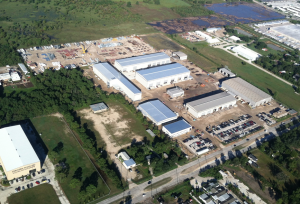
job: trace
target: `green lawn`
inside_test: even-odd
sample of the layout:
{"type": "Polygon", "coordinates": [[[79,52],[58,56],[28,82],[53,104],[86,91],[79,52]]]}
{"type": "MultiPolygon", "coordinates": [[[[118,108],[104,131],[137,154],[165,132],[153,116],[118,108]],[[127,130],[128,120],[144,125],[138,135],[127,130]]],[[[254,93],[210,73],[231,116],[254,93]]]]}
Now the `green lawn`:
{"type": "Polygon", "coordinates": [[[50,184],[42,184],[33,188],[27,189],[18,193],[13,194],[9,197],[8,198],[8,203],[15,204],[60,204],[60,202],[53,188],[50,184]]]}
{"type": "MultiPolygon", "coordinates": [[[[278,182],[278,179],[272,175],[270,168],[270,165],[276,165],[274,161],[268,156],[264,154],[264,153],[257,149],[255,149],[251,151],[252,154],[257,157],[258,160],[257,163],[259,166],[260,167],[256,169],[260,175],[261,174],[265,179],[270,180],[272,180],[277,182],[280,188],[280,189],[286,185],[282,182],[278,182]]],[[[277,165],[281,170],[282,171],[288,176],[292,183],[295,181],[295,177],[284,168],[278,165],[277,165]]]]}
{"type": "Polygon", "coordinates": [[[180,42],[190,47],[196,47],[200,54],[214,61],[217,65],[216,67],[212,68],[204,66],[199,66],[210,73],[218,70],[216,69],[226,65],[239,77],[240,77],[269,94],[276,92],[275,98],[285,105],[294,109],[298,111],[300,110],[300,95],[295,94],[293,88],[285,83],[274,77],[268,74],[249,64],[243,65],[241,64],[242,60],[227,52],[223,50],[209,46],[204,43],[200,42],[196,43],[191,43],[184,39],[179,36],[175,37],[175,39],[180,42]]]}
{"type": "Polygon", "coordinates": [[[166,177],[168,178],[165,178],[159,181],[148,186],[143,190],[147,191],[150,191],[151,189],[153,190],[171,181],[173,179],[170,177],[166,177]]]}
{"type": "Polygon", "coordinates": [[[254,45],[255,44],[250,44],[249,46],[245,46],[248,48],[262,55],[267,56],[270,54],[276,54],[280,51],[277,51],[269,47],[265,47],[267,48],[267,51],[264,51],[260,49],[256,49],[254,45]]]}
{"type": "Polygon", "coordinates": [[[58,177],[58,180],[64,192],[69,200],[73,204],[80,203],[77,197],[81,187],[91,184],[95,185],[97,188],[97,192],[95,195],[96,198],[103,196],[109,193],[109,190],[105,184],[88,158],[85,154],[76,140],[67,128],[64,122],[57,117],[53,116],[44,116],[31,119],[32,122],[37,132],[42,134],[41,138],[47,147],[50,152],[60,143],[64,144],[63,145],[63,149],[59,155],[59,158],[53,163],[57,163],[60,161],[64,161],[70,167],[68,175],[66,180],[62,183],[58,177]],[[81,182],[82,182],[80,186],[74,189],[70,188],[69,184],[74,175],[79,178],[81,178],[81,182]]]}

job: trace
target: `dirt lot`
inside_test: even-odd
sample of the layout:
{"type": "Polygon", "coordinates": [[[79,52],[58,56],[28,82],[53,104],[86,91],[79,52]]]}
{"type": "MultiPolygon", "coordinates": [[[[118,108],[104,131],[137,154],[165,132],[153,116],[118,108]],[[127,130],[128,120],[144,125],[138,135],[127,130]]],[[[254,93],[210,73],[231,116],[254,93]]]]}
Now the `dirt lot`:
{"type": "Polygon", "coordinates": [[[63,66],[65,66],[69,64],[73,64],[81,67],[89,65],[95,62],[102,62],[107,60],[113,62],[117,59],[124,58],[146,54],[154,53],[155,49],[151,46],[143,42],[143,39],[136,36],[126,37],[125,39],[119,40],[116,38],[108,42],[102,42],[101,40],[97,40],[88,42],[81,42],[78,44],[71,43],[63,48],[58,49],[52,48],[53,49],[34,50],[26,49],[26,53],[29,54],[27,60],[28,64],[33,62],[37,63],[37,68],[32,69],[37,72],[43,72],[43,67],[46,69],[52,67],[56,69],[59,65],[53,65],[53,63],[57,63],[63,66]],[[113,47],[107,47],[99,48],[98,45],[103,44],[107,44],[110,43],[122,43],[122,45],[113,47]],[[51,60],[49,57],[49,53],[55,55],[54,59],[51,60]],[[82,45],[86,49],[86,53],[83,53],[82,45]]]}
{"type": "Polygon", "coordinates": [[[89,109],[84,109],[79,112],[85,119],[93,121],[94,125],[94,129],[99,132],[99,133],[106,144],[106,150],[112,161],[116,163],[124,179],[126,180],[129,178],[136,178],[136,171],[129,172],[121,163],[115,156],[119,151],[119,150],[128,146],[132,143],[125,142],[124,137],[125,137],[131,140],[135,139],[136,141],[140,141],[144,138],[142,136],[134,135],[131,133],[127,125],[128,121],[120,120],[122,118],[118,111],[111,108],[110,110],[102,113],[95,114],[89,109]]]}

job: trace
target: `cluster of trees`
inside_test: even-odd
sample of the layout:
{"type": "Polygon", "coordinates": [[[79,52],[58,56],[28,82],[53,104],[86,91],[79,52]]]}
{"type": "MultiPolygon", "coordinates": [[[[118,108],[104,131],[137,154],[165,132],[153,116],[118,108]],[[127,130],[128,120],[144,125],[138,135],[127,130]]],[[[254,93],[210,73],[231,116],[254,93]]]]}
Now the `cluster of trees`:
{"type": "Polygon", "coordinates": [[[255,63],[270,71],[279,76],[299,86],[300,85],[300,81],[296,82],[294,78],[293,77],[295,74],[300,73],[300,68],[299,64],[300,64],[299,52],[300,51],[296,50],[295,51],[287,52],[279,52],[276,54],[270,54],[267,56],[263,56],[256,60],[255,63]],[[287,73],[280,73],[280,71],[284,71],[287,73]]]}
{"type": "Polygon", "coordinates": [[[230,28],[232,27],[226,26],[225,25],[225,29],[227,33],[233,35],[238,36],[241,40],[245,42],[249,42],[253,40],[256,41],[258,40],[258,38],[254,36],[251,37],[243,35],[238,34],[238,31],[234,29],[230,28]]]}
{"type": "Polygon", "coordinates": [[[172,7],[171,9],[175,12],[179,14],[180,16],[185,17],[194,17],[210,15],[214,13],[213,11],[209,10],[202,5],[194,5],[189,7],[187,6],[180,6],[172,7]]]}
{"type": "Polygon", "coordinates": [[[222,169],[219,167],[213,167],[215,168],[211,168],[206,170],[202,172],[200,172],[199,176],[204,177],[214,177],[215,179],[219,180],[223,178],[219,171],[222,169]]]}
{"type": "Polygon", "coordinates": [[[153,3],[157,5],[160,5],[160,0],[143,0],[144,3],[153,4],[153,3]]]}

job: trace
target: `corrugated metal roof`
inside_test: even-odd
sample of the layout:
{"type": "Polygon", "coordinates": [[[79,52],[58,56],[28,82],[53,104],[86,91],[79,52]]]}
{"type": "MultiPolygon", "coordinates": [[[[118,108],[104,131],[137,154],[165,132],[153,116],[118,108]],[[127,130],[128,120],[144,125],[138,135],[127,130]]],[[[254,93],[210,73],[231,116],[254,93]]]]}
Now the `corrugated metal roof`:
{"type": "Polygon", "coordinates": [[[90,108],[94,111],[105,110],[109,108],[102,102],[101,103],[97,103],[97,104],[90,105],[90,108]]]}
{"type": "Polygon", "coordinates": [[[176,52],[173,52],[173,54],[178,55],[180,57],[184,57],[188,56],[184,53],[180,51],[176,52]]]}
{"type": "Polygon", "coordinates": [[[39,162],[39,159],[37,155],[20,125],[15,125],[17,126],[13,126],[0,129],[0,156],[4,166],[5,166],[6,171],[10,171],[21,167],[27,165],[39,162]]]}
{"type": "Polygon", "coordinates": [[[187,73],[189,74],[190,72],[186,67],[178,63],[172,63],[174,64],[169,64],[151,68],[146,69],[137,71],[137,74],[139,74],[143,77],[148,81],[154,80],[158,79],[172,76],[180,74],[187,73]]]}
{"type": "Polygon", "coordinates": [[[240,96],[242,95],[247,97],[255,103],[267,98],[270,98],[271,96],[262,91],[251,84],[242,79],[238,77],[237,78],[233,78],[226,80],[222,82],[222,87],[223,87],[227,89],[229,87],[234,90],[230,90],[233,92],[237,95],[240,96]]]}
{"type": "Polygon", "coordinates": [[[147,129],[146,131],[153,137],[155,137],[156,136],[151,129],[147,129]]]}
{"type": "Polygon", "coordinates": [[[213,108],[217,108],[223,105],[223,104],[231,102],[236,100],[233,96],[225,92],[220,93],[216,94],[203,98],[187,103],[187,105],[188,105],[194,109],[197,112],[205,111],[205,110],[213,108]]]}
{"type": "Polygon", "coordinates": [[[171,58],[168,55],[162,52],[160,53],[156,53],[145,55],[138,56],[129,58],[121,59],[116,60],[120,65],[124,67],[127,66],[132,66],[143,63],[149,63],[155,61],[164,60],[168,60],[171,58]]]}
{"type": "Polygon", "coordinates": [[[130,159],[129,155],[125,152],[120,152],[118,155],[119,158],[121,156],[124,161],[129,160],[130,159]]]}
{"type": "Polygon", "coordinates": [[[171,134],[184,130],[188,128],[189,128],[193,127],[183,119],[177,121],[164,126],[171,134]]]}
{"type": "Polygon", "coordinates": [[[29,72],[28,71],[26,67],[23,63],[18,63],[19,66],[21,70],[25,73],[29,72]]]}
{"type": "Polygon", "coordinates": [[[167,93],[171,96],[180,94],[184,94],[184,90],[179,87],[173,87],[175,88],[168,89],[167,93]]]}
{"type": "Polygon", "coordinates": [[[110,80],[117,79],[129,89],[134,93],[137,94],[137,93],[141,93],[140,89],[139,89],[128,80],[123,74],[119,72],[113,67],[110,64],[106,63],[97,63],[99,64],[94,64],[94,67],[101,73],[110,81],[110,80]]]}
{"type": "Polygon", "coordinates": [[[132,159],[130,159],[123,162],[127,167],[128,167],[132,165],[135,165],[136,164],[134,160],[132,159]]]}
{"type": "Polygon", "coordinates": [[[140,104],[139,107],[158,123],[165,120],[169,118],[177,117],[178,116],[165,105],[159,100],[152,100],[154,101],[150,101],[140,104]]]}

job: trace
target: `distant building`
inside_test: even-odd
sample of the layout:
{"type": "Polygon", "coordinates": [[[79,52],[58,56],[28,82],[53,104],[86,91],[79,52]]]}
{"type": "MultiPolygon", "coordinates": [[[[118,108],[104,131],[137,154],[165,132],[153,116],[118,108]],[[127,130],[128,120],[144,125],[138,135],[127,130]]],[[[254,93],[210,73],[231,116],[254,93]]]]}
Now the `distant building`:
{"type": "Polygon", "coordinates": [[[213,188],[217,187],[220,185],[218,183],[210,182],[209,182],[205,184],[201,187],[207,192],[208,192],[213,188]]]}
{"type": "Polygon", "coordinates": [[[254,61],[261,57],[262,56],[258,53],[252,50],[241,45],[242,46],[236,46],[231,48],[232,51],[251,61],[254,61]]]}
{"type": "Polygon", "coordinates": [[[0,74],[0,81],[4,80],[2,81],[9,81],[7,80],[11,79],[11,75],[8,73],[2,73],[4,74],[0,74]]]}
{"type": "Polygon", "coordinates": [[[92,108],[93,113],[98,113],[103,112],[108,110],[108,108],[105,103],[101,102],[102,103],[98,103],[96,104],[90,105],[91,110],[92,108]]]}
{"type": "Polygon", "coordinates": [[[114,64],[114,65],[118,70],[122,72],[126,72],[133,71],[150,67],[166,64],[170,63],[170,57],[166,54],[162,52],[158,53],[156,53],[144,55],[133,57],[121,59],[117,59],[114,64]]]}
{"type": "Polygon", "coordinates": [[[250,159],[248,162],[250,164],[254,167],[256,168],[260,168],[259,167],[257,163],[250,159]]]}
{"type": "Polygon", "coordinates": [[[178,63],[172,63],[174,64],[169,64],[151,68],[140,70],[136,72],[136,80],[140,83],[146,88],[156,88],[160,86],[163,86],[191,79],[190,72],[187,68],[182,65],[178,63]]]}
{"type": "Polygon", "coordinates": [[[223,29],[218,27],[216,28],[208,28],[207,27],[206,32],[213,33],[217,31],[223,29]]]}
{"type": "Polygon", "coordinates": [[[141,111],[144,116],[148,117],[151,121],[157,125],[162,125],[160,124],[164,123],[177,119],[178,115],[171,110],[164,104],[159,100],[157,99],[158,100],[154,100],[142,103],[136,108],[141,111]]]}
{"type": "Polygon", "coordinates": [[[252,154],[251,154],[247,156],[249,157],[248,158],[253,161],[256,162],[259,160],[252,154]]]}
{"type": "Polygon", "coordinates": [[[228,38],[236,42],[237,41],[241,41],[241,39],[240,38],[235,36],[232,36],[228,38]]]}
{"type": "Polygon", "coordinates": [[[221,42],[216,38],[212,38],[205,41],[208,43],[211,44],[221,42]]]}
{"type": "Polygon", "coordinates": [[[199,155],[204,154],[208,152],[209,152],[209,151],[208,147],[204,147],[202,148],[201,148],[197,150],[196,149],[196,154],[199,155]]]}
{"type": "Polygon", "coordinates": [[[185,53],[178,51],[179,52],[174,52],[172,53],[173,55],[174,56],[181,60],[187,60],[187,55],[185,53]]]}
{"type": "Polygon", "coordinates": [[[19,72],[11,72],[11,77],[12,81],[20,81],[21,79],[18,73],[19,72]]]}
{"type": "Polygon", "coordinates": [[[125,152],[121,152],[118,154],[118,158],[122,158],[122,160],[125,160],[123,161],[128,160],[130,159],[129,155],[125,152]]]}
{"type": "Polygon", "coordinates": [[[167,90],[167,94],[172,98],[174,98],[179,97],[184,95],[184,90],[179,87],[175,87],[171,88],[167,90]]]}
{"type": "Polygon", "coordinates": [[[29,72],[28,71],[26,67],[23,63],[18,63],[18,65],[22,71],[25,75],[29,72]]]}
{"type": "Polygon", "coordinates": [[[165,125],[163,126],[162,131],[164,132],[172,138],[175,137],[185,134],[192,130],[192,126],[186,121],[183,119],[182,119],[175,122],[169,123],[171,124],[165,125]]]}
{"type": "Polygon", "coordinates": [[[227,77],[235,77],[236,75],[227,68],[220,68],[219,71],[220,73],[227,77]]]}
{"type": "Polygon", "coordinates": [[[198,118],[215,112],[220,110],[234,106],[236,103],[236,99],[231,95],[225,92],[221,92],[213,95],[189,102],[185,104],[185,106],[189,113],[191,113],[194,117],[198,118]]]}
{"type": "Polygon", "coordinates": [[[271,102],[272,98],[272,97],[254,86],[253,85],[238,77],[236,78],[231,78],[226,80],[222,82],[222,88],[226,90],[236,96],[248,103],[253,108],[257,106],[263,105],[265,103],[271,102]]]}
{"type": "Polygon", "coordinates": [[[142,99],[142,93],[140,89],[139,89],[129,80],[121,73],[117,71],[114,67],[107,63],[99,63],[93,65],[93,70],[96,75],[107,84],[108,87],[113,87],[118,90],[122,92],[129,98],[133,101],[137,101],[142,99]]]}
{"type": "Polygon", "coordinates": [[[12,180],[41,170],[41,166],[40,161],[36,153],[28,139],[25,133],[20,125],[12,126],[0,129],[0,166],[1,164],[6,175],[8,180],[12,180]]]}
{"type": "Polygon", "coordinates": [[[212,200],[212,198],[210,198],[210,196],[205,193],[199,196],[200,200],[206,204],[210,203],[212,201],[214,203],[212,200]]]}

